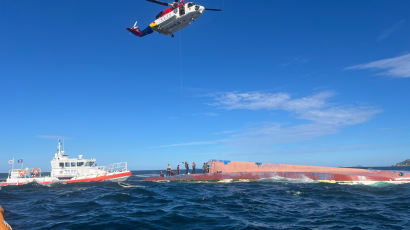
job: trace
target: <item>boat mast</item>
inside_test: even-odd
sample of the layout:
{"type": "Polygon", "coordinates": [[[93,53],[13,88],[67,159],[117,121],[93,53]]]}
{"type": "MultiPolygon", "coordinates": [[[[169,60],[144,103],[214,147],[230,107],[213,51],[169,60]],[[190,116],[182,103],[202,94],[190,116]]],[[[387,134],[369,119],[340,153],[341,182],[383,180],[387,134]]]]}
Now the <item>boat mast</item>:
{"type": "Polygon", "coordinates": [[[11,170],[9,172],[8,178],[11,178],[11,173],[13,172],[14,168],[14,156],[13,158],[10,162],[9,160],[9,165],[11,161],[11,170]]]}
{"type": "Polygon", "coordinates": [[[64,150],[62,150],[63,146],[61,141],[62,140],[58,139],[58,144],[57,153],[58,157],[62,157],[64,153],[64,150]]]}

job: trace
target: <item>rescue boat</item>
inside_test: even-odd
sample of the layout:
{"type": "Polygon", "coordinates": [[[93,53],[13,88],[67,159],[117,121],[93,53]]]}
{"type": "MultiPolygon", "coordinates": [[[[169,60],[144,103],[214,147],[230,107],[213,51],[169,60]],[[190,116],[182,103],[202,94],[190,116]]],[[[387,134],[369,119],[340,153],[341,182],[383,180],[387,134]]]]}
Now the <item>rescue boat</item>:
{"type": "Polygon", "coordinates": [[[87,159],[83,158],[83,155],[80,155],[76,158],[69,158],[69,157],[62,148],[62,143],[59,139],[58,144],[57,153],[55,153],[54,157],[51,161],[51,171],[49,176],[42,176],[41,168],[32,168],[34,169],[26,168],[14,169],[14,160],[11,160],[12,169],[10,170],[6,181],[0,182],[0,186],[23,185],[30,183],[35,183],[47,185],[54,183],[68,183],[91,182],[95,181],[99,182],[104,181],[124,181],[133,174],[127,169],[127,162],[114,163],[107,166],[97,166],[95,158],[87,159]]]}
{"type": "Polygon", "coordinates": [[[147,178],[146,181],[231,181],[235,181],[254,180],[272,178],[280,178],[310,180],[320,182],[346,184],[372,184],[380,182],[384,182],[397,184],[406,183],[410,183],[410,171],[384,170],[375,170],[352,168],[333,167],[311,166],[280,164],[253,162],[211,160],[207,162],[209,168],[208,172],[200,174],[186,174],[167,176],[167,175],[156,177],[147,178]]]}

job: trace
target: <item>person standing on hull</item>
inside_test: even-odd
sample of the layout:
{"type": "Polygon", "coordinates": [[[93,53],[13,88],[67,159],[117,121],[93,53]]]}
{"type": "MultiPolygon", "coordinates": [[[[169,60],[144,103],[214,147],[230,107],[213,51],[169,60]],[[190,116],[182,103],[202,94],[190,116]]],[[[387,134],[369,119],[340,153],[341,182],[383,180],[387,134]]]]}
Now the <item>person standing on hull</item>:
{"type": "Polygon", "coordinates": [[[177,168],[177,175],[181,174],[180,173],[180,167],[178,163],[177,168]]]}
{"type": "Polygon", "coordinates": [[[171,174],[171,168],[170,164],[168,164],[167,171],[167,176],[170,176],[171,174]]]}
{"type": "Polygon", "coordinates": [[[192,174],[195,174],[195,171],[196,165],[194,161],[192,164],[192,174]]]}
{"type": "Polygon", "coordinates": [[[202,167],[202,171],[204,175],[206,172],[206,163],[204,163],[202,167]]]}
{"type": "Polygon", "coordinates": [[[186,162],[185,161],[186,174],[190,173],[189,172],[189,164],[186,162]]]}

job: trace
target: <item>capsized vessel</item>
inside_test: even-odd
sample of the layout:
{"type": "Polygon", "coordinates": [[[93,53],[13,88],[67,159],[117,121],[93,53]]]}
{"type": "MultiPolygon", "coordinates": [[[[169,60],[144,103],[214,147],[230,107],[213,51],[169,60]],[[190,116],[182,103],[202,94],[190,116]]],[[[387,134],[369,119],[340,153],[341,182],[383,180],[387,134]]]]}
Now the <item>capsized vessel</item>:
{"type": "Polygon", "coordinates": [[[30,183],[38,183],[47,185],[53,183],[77,183],[81,182],[104,181],[108,180],[113,181],[125,181],[132,174],[127,167],[127,162],[114,163],[108,166],[99,166],[95,165],[96,159],[92,158],[88,159],[83,158],[83,155],[80,155],[76,158],[70,158],[67,156],[62,148],[62,143],[59,139],[58,144],[57,153],[55,153],[54,157],[51,161],[51,169],[50,176],[42,176],[40,168],[35,168],[31,169],[27,168],[14,169],[14,159],[12,162],[13,167],[9,172],[7,180],[4,182],[0,182],[0,186],[18,185],[22,185],[30,183]]]}
{"type": "Polygon", "coordinates": [[[348,184],[373,184],[379,182],[385,182],[398,184],[403,183],[410,183],[410,171],[382,170],[375,170],[351,168],[332,167],[312,166],[277,164],[254,162],[228,161],[218,160],[211,160],[206,163],[209,165],[209,172],[200,174],[185,174],[170,176],[164,176],[147,178],[146,181],[209,181],[244,180],[253,180],[278,177],[292,179],[306,179],[321,182],[348,184]]]}

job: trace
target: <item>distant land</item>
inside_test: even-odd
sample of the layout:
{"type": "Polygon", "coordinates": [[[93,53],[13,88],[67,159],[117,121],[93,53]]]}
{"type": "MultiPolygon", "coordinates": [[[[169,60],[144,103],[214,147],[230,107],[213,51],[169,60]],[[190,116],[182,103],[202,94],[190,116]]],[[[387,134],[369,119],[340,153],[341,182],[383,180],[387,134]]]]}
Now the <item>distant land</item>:
{"type": "Polygon", "coordinates": [[[395,166],[401,167],[402,166],[410,166],[410,159],[407,159],[407,160],[397,163],[395,166]]]}
{"type": "Polygon", "coordinates": [[[410,171],[410,159],[406,159],[408,160],[403,161],[391,166],[374,166],[370,167],[368,166],[364,166],[358,165],[360,166],[346,167],[347,168],[357,168],[366,169],[383,170],[401,170],[410,171]]]}

